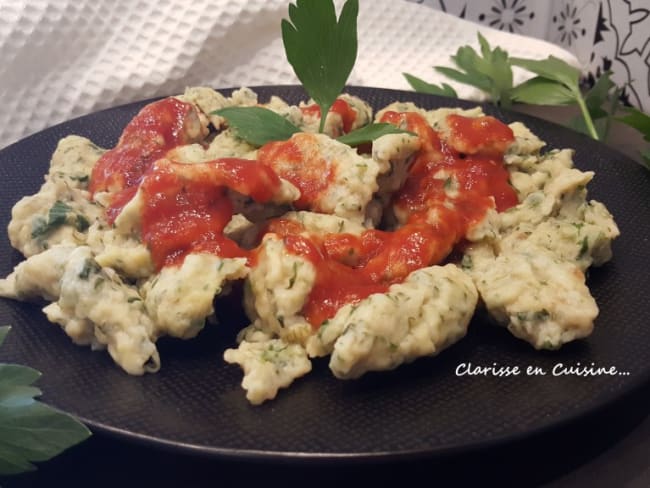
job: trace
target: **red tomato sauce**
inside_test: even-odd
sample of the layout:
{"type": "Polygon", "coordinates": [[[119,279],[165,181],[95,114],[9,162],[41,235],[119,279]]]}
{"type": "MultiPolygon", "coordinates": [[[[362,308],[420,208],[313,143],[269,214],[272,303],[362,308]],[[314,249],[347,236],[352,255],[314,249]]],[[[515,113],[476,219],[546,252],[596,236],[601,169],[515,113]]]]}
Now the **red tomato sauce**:
{"type": "Polygon", "coordinates": [[[321,156],[315,134],[300,133],[285,141],[279,141],[267,143],[258,150],[257,158],[260,163],[273,169],[278,175],[291,183],[300,190],[301,196],[294,204],[297,209],[311,209],[319,212],[317,201],[334,179],[335,173],[335,167],[321,156]]]}
{"type": "MultiPolygon", "coordinates": [[[[503,152],[513,140],[511,129],[492,117],[467,118],[456,114],[447,116],[448,134],[442,135],[433,130],[422,116],[416,113],[387,112],[381,119],[416,133],[422,142],[404,185],[392,198],[403,225],[395,231],[367,230],[358,236],[342,233],[319,236],[308,235],[301,223],[282,220],[271,221],[267,230],[281,236],[289,252],[307,258],[316,267],[316,281],[302,312],[313,327],[318,327],[344,305],[357,302],[374,293],[385,292],[391,284],[402,282],[414,270],[442,262],[463,240],[471,226],[481,221],[489,209],[506,210],[518,202],[502,162],[503,152]]],[[[279,175],[297,186],[303,195],[296,203],[296,208],[308,208],[328,186],[334,177],[334,171],[320,155],[315,135],[298,134],[287,141],[269,143],[258,150],[258,161],[228,158],[197,164],[177,163],[164,158],[169,149],[192,142],[184,129],[193,107],[174,99],[165,99],[145,107],[126,128],[117,146],[100,158],[92,173],[91,192],[112,191],[113,200],[107,216],[114,218],[140,187],[145,201],[142,212],[142,238],[151,251],[156,269],[177,264],[190,252],[210,252],[222,257],[246,257],[253,266],[259,251],[246,251],[222,234],[233,215],[233,207],[226,190],[230,188],[263,203],[269,201],[281,186],[279,175]]],[[[350,126],[352,109],[343,100],[333,106],[350,126]]],[[[314,111],[313,105],[302,110],[314,111]]]]}
{"type": "Polygon", "coordinates": [[[509,127],[490,117],[473,120],[454,115],[447,118],[451,129],[448,139],[443,140],[419,114],[388,112],[382,119],[418,134],[421,140],[421,149],[417,154],[404,186],[394,197],[394,203],[406,217],[404,225],[393,232],[367,230],[359,236],[348,234],[332,234],[320,237],[308,235],[299,223],[280,220],[272,223],[267,230],[282,237],[289,252],[305,257],[316,267],[316,279],[302,312],[308,321],[316,328],[333,316],[345,304],[356,303],[374,293],[386,292],[391,284],[402,282],[409,274],[417,269],[442,262],[464,238],[471,226],[481,221],[489,209],[494,208],[501,212],[517,203],[517,195],[508,182],[508,174],[502,163],[503,151],[514,139],[509,127]],[[458,140],[474,153],[470,156],[454,149],[451,144],[458,140]]]}
{"type": "Polygon", "coordinates": [[[223,235],[223,230],[233,216],[232,202],[227,195],[227,187],[250,196],[257,201],[263,203],[271,199],[280,186],[280,180],[269,168],[259,165],[255,161],[233,158],[224,158],[199,164],[182,164],[163,159],[156,162],[144,177],[140,186],[144,201],[141,236],[151,252],[154,264],[158,270],[164,266],[180,264],[187,254],[193,252],[208,252],[225,258],[248,257],[248,252],[223,235]]]}
{"type": "Polygon", "coordinates": [[[111,224],[140,187],[144,203],[141,215],[141,238],[151,252],[154,265],[158,271],[164,266],[180,264],[189,252],[208,252],[223,257],[248,257],[249,253],[223,235],[223,230],[234,214],[232,204],[227,195],[228,188],[248,196],[261,203],[269,201],[280,188],[281,180],[273,170],[254,161],[235,158],[225,158],[198,164],[182,164],[165,159],[165,155],[176,147],[194,142],[200,133],[197,116],[193,106],[173,98],[168,98],[146,105],[125,128],[116,147],[103,155],[93,168],[90,185],[91,192],[108,191],[112,194],[107,216],[111,224]]]}
{"type": "Polygon", "coordinates": [[[191,105],[174,98],[166,98],[147,105],[135,116],[125,128],[116,147],[103,154],[94,167],[90,179],[89,189],[92,194],[103,191],[113,192],[113,200],[107,213],[110,223],[118,215],[124,205],[134,193],[133,188],[137,186],[150,166],[172,148],[195,141],[188,133],[187,129],[191,117],[196,117],[194,109],[191,105]]]}
{"type": "Polygon", "coordinates": [[[403,187],[394,198],[395,205],[409,216],[409,221],[422,219],[421,212],[429,212],[434,208],[444,212],[440,206],[448,207],[451,203],[456,208],[455,217],[467,222],[464,227],[481,220],[484,214],[492,205],[492,198],[499,212],[518,204],[517,194],[509,183],[509,175],[503,164],[503,151],[515,140],[511,128],[490,116],[474,118],[451,114],[446,118],[451,132],[443,141],[420,114],[388,112],[383,116],[382,121],[392,123],[418,134],[422,144],[403,187]],[[470,149],[471,153],[456,150],[459,146],[470,149]]]}
{"type": "MultiPolygon", "coordinates": [[[[344,134],[350,132],[353,125],[356,120],[357,113],[344,99],[337,99],[333,104],[328,113],[336,113],[341,117],[344,134]]],[[[303,114],[321,118],[321,113],[320,107],[317,104],[314,104],[300,108],[303,114]]]]}
{"type": "Polygon", "coordinates": [[[469,154],[477,154],[492,155],[498,158],[502,156],[504,152],[514,139],[512,131],[509,127],[493,117],[489,116],[476,117],[476,118],[465,117],[457,114],[451,114],[447,116],[447,121],[450,131],[450,138],[455,149],[459,152],[469,154]]]}

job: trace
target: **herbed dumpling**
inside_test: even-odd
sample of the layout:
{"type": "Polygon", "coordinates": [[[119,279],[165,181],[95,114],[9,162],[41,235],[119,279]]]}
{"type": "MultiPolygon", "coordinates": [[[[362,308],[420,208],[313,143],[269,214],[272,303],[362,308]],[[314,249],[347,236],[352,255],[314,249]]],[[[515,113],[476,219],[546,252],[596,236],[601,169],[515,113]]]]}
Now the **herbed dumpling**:
{"type": "Polygon", "coordinates": [[[60,294],[60,280],[68,260],[76,246],[66,245],[57,245],[37,254],[31,256],[16,265],[13,271],[4,279],[0,279],[0,296],[23,301],[31,301],[39,298],[49,301],[56,300],[60,294]]]}
{"type": "Polygon", "coordinates": [[[108,267],[114,269],[124,277],[133,280],[145,278],[154,273],[154,265],[150,251],[136,235],[122,233],[115,227],[109,227],[105,225],[94,225],[89,228],[86,244],[92,249],[96,261],[103,267],[108,267]]]}
{"type": "Polygon", "coordinates": [[[41,298],[53,302],[42,309],[50,321],[59,324],[70,338],[77,344],[90,345],[95,349],[107,347],[114,361],[130,374],[140,374],[159,370],[160,361],[154,342],[154,330],[152,322],[145,312],[142,300],[136,288],[123,282],[111,268],[103,268],[94,260],[89,246],[57,246],[31,257],[19,264],[8,278],[0,281],[0,295],[23,300],[41,298]]]}
{"type": "Polygon", "coordinates": [[[585,202],[573,212],[566,215],[561,214],[556,217],[550,217],[536,225],[522,222],[509,231],[500,241],[499,246],[502,252],[507,252],[531,246],[548,250],[561,260],[575,264],[584,272],[591,266],[601,266],[612,258],[611,242],[619,235],[619,231],[611,215],[601,203],[593,201],[585,202]]]}
{"type": "Polygon", "coordinates": [[[255,265],[251,269],[246,280],[244,292],[244,306],[253,328],[275,337],[283,339],[289,342],[303,345],[314,330],[301,312],[316,279],[316,270],[310,261],[303,257],[289,252],[281,239],[273,234],[267,234],[264,238],[258,252],[255,265]]]}
{"type": "Polygon", "coordinates": [[[293,135],[289,140],[269,143],[258,151],[258,161],[271,168],[282,178],[287,180],[299,189],[300,197],[295,203],[296,208],[335,215],[362,223],[366,217],[366,208],[373,195],[378,189],[377,178],[380,172],[380,166],[374,160],[360,156],[355,149],[322,134],[297,133],[293,135]]]}
{"type": "Polygon", "coordinates": [[[184,339],[195,337],[203,328],[207,318],[214,313],[213,304],[215,297],[225,292],[228,283],[245,277],[249,270],[244,258],[222,258],[206,253],[191,253],[185,257],[181,265],[164,267],[159,273],[152,276],[141,285],[140,292],[143,297],[145,309],[155,325],[155,336],[167,335],[184,339]]]}
{"type": "Polygon", "coordinates": [[[528,342],[537,349],[556,349],[568,342],[588,336],[593,331],[593,322],[598,314],[598,308],[586,285],[584,273],[574,264],[556,257],[552,252],[533,245],[520,248],[494,256],[489,248],[480,245],[469,250],[464,261],[466,269],[474,281],[484,304],[491,317],[504,326],[515,336],[528,342]]]}
{"type": "Polygon", "coordinates": [[[8,227],[8,233],[12,246],[28,257],[59,244],[79,245],[85,242],[87,231],[92,224],[103,220],[103,210],[102,206],[90,200],[87,188],[92,167],[104,152],[85,137],[69,136],[59,142],[53,154],[49,170],[44,183],[36,194],[24,197],[13,206],[11,220],[8,227]]]}
{"type": "Polygon", "coordinates": [[[464,337],[477,303],[478,294],[470,278],[453,264],[434,266],[413,271],[402,283],[392,285],[386,293],[373,294],[355,304],[349,304],[340,309],[334,317],[321,326],[317,334],[312,336],[307,343],[307,351],[313,356],[332,354],[328,365],[336,377],[345,379],[356,378],[369,371],[389,370],[422,357],[436,355],[444,349],[464,337]]]}
{"type": "MultiPolygon", "coordinates": [[[[413,272],[402,283],[392,284],[385,293],[375,293],[359,301],[344,306],[331,318],[320,324],[311,324],[303,312],[316,282],[316,269],[308,259],[289,251],[280,237],[273,234],[266,234],[255,260],[255,264],[246,279],[245,294],[246,311],[252,323],[239,337],[240,345],[249,342],[259,342],[276,339],[305,348],[309,357],[332,354],[330,365],[335,375],[342,378],[357,377],[369,370],[389,369],[423,356],[433,355],[464,336],[477,301],[478,294],[470,278],[454,265],[428,267],[413,272]]],[[[310,234],[344,228],[345,221],[332,216],[324,216],[304,212],[292,215],[300,221],[304,231],[310,234]]]]}
{"type": "Polygon", "coordinates": [[[84,246],[76,248],[71,254],[60,281],[60,295],[58,300],[45,307],[44,311],[50,320],[60,324],[76,343],[82,343],[91,336],[91,345],[95,348],[106,347],[113,360],[127,372],[135,375],[157,371],[160,366],[160,359],[154,342],[153,323],[146,313],[140,296],[135,287],[126,284],[110,269],[101,268],[94,260],[90,249],[84,246]],[[80,322],[86,326],[79,328],[80,322]]]}
{"type": "Polygon", "coordinates": [[[511,124],[517,139],[505,155],[513,186],[517,191],[521,203],[495,216],[496,235],[468,248],[463,259],[463,266],[473,279],[489,315],[498,323],[507,327],[515,336],[528,342],[537,349],[556,349],[565,343],[588,336],[592,331],[599,309],[586,284],[584,272],[592,265],[602,265],[611,258],[611,243],[620,233],[611,215],[601,203],[587,200],[587,185],[594,176],[594,172],[585,172],[573,168],[572,150],[555,150],[545,154],[539,153],[544,144],[523,125],[511,124]]]}
{"type": "Polygon", "coordinates": [[[229,349],[224,352],[224,361],[233,364],[238,364],[244,371],[242,386],[246,391],[246,397],[252,404],[256,405],[275,398],[279,389],[288,387],[296,379],[311,371],[311,363],[305,351],[300,345],[288,343],[278,338],[255,341],[242,341],[236,349],[229,349]]]}

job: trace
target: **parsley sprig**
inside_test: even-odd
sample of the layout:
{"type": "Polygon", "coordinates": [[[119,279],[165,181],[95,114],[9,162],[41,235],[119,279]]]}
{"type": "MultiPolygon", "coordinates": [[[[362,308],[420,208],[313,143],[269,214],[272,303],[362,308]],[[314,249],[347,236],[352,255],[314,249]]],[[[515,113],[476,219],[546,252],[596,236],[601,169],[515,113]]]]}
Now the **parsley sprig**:
{"type": "MultiPolygon", "coordinates": [[[[21,365],[0,363],[0,475],[12,475],[36,469],[32,463],[45,461],[59,454],[66,449],[86,439],[91,433],[84,425],[72,417],[34,399],[41,394],[41,390],[33,385],[41,374],[37,370],[21,365]]],[[[8,325],[0,328],[0,347],[10,329],[8,325]]]]}
{"type": "MultiPolygon", "coordinates": [[[[283,41],[287,58],[307,93],[320,108],[319,132],[323,132],[327,114],[337,98],[342,92],[355,63],[357,55],[357,30],[358,0],[346,0],[337,21],[333,0],[297,0],[295,4],[289,4],[289,20],[283,19],[281,25],[283,41]]],[[[262,107],[229,107],[212,112],[226,119],[230,127],[234,129],[239,137],[251,144],[258,147],[272,141],[285,140],[301,130],[279,114],[262,107]]],[[[388,124],[372,123],[341,136],[336,140],[353,147],[372,141],[384,135],[407,132],[388,124]]],[[[447,85],[442,90],[454,90],[447,85]]]]}
{"type": "Polygon", "coordinates": [[[522,84],[513,91],[513,100],[525,103],[532,103],[550,105],[565,105],[576,103],[581,111],[588,134],[594,139],[599,140],[600,136],[596,130],[591,114],[588,109],[587,104],[580,87],[580,71],[574,67],[554,56],[550,56],[543,60],[535,60],[519,58],[509,58],[512,65],[521,67],[538,75],[522,84]]]}
{"type": "MultiPolygon", "coordinates": [[[[301,130],[277,113],[262,107],[228,107],[211,112],[226,119],[230,127],[234,129],[239,137],[254,146],[260,147],[269,142],[286,140],[301,130]]],[[[391,124],[383,123],[372,123],[338,137],[338,141],[352,147],[358,146],[372,141],[387,134],[410,133],[391,124]]]]}
{"type": "Polygon", "coordinates": [[[358,0],[349,0],[344,4],[337,22],[334,3],[330,0],[297,0],[296,4],[289,4],[289,20],[283,19],[281,25],[283,42],[287,59],[292,66],[296,75],[309,95],[320,107],[321,117],[319,131],[323,133],[326,114],[342,91],[355,63],[357,55],[357,30],[358,0]]]}
{"type": "Polygon", "coordinates": [[[268,109],[261,107],[227,107],[215,111],[212,113],[224,117],[228,122],[229,126],[235,130],[240,138],[255,146],[261,146],[269,142],[289,139],[295,133],[300,132],[299,128],[280,115],[268,109]]]}
{"type": "MultiPolygon", "coordinates": [[[[590,136],[597,141],[606,139],[613,121],[622,122],[640,131],[646,141],[650,142],[650,116],[635,109],[627,109],[624,117],[615,117],[620,108],[619,102],[622,89],[613,83],[610,72],[604,73],[589,91],[583,91],[580,84],[580,71],[559,58],[552,56],[539,60],[511,57],[499,47],[491,48],[485,38],[479,32],[480,53],[470,46],[461,46],[451,58],[457,68],[437,66],[433,69],[456,81],[473,86],[486,93],[494,103],[508,109],[515,103],[524,103],[536,105],[577,105],[581,115],[570,122],[571,127],[590,136]],[[515,66],[533,72],[536,76],[518,85],[513,85],[512,70],[515,66]]],[[[406,79],[415,91],[446,96],[456,96],[454,89],[443,83],[442,87],[427,82],[408,73],[403,73],[406,79]]],[[[640,153],[650,169],[650,149],[640,153]]]]}
{"type": "Polygon", "coordinates": [[[393,124],[385,123],[373,123],[338,137],[336,140],[352,147],[354,147],[371,142],[380,137],[390,134],[406,134],[415,135],[414,133],[400,129],[393,124]]]}
{"type": "Polygon", "coordinates": [[[441,85],[436,85],[425,81],[415,76],[408,73],[403,73],[403,75],[414,90],[417,92],[452,98],[458,98],[457,92],[455,91],[453,87],[446,83],[442,83],[441,85]]]}
{"type": "Polygon", "coordinates": [[[477,53],[471,46],[464,46],[458,49],[452,59],[459,69],[438,66],[434,69],[456,81],[474,86],[489,94],[494,102],[507,108],[512,104],[510,95],[513,85],[512,69],[508,61],[508,54],[499,47],[492,49],[485,38],[479,32],[478,36],[481,54],[477,53]]]}

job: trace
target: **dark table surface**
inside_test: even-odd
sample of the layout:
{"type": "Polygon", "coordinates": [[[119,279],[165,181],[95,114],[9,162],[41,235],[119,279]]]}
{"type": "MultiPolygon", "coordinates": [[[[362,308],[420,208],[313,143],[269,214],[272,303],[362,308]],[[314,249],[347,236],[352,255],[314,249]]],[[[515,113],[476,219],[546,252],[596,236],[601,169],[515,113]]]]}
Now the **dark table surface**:
{"type": "MultiPolygon", "coordinates": [[[[99,432],[83,443],[70,449],[55,459],[40,465],[38,471],[18,476],[0,479],[0,487],[63,486],[301,486],[328,486],[353,480],[366,486],[408,486],[417,482],[424,486],[541,486],[554,488],[567,487],[609,487],[650,488],[650,384],[646,384],[615,402],[568,425],[518,441],[488,449],[435,458],[404,461],[324,464],[297,462],[273,463],[210,458],[168,451],[148,445],[136,444],[99,432]]],[[[628,156],[638,160],[638,149],[643,141],[634,131],[618,126],[610,137],[609,144],[628,156]]],[[[571,110],[525,107],[522,111],[554,121],[565,121],[571,114],[571,110]]]]}

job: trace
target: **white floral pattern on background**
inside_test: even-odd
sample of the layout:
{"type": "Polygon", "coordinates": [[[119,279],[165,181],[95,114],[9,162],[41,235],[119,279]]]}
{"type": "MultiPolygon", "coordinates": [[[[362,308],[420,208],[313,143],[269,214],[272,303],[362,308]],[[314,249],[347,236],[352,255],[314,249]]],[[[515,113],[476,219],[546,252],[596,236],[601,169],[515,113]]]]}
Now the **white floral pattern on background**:
{"type": "Polygon", "coordinates": [[[504,0],[501,2],[496,2],[490,7],[489,11],[479,14],[479,20],[494,28],[501,30],[507,30],[514,33],[525,34],[526,24],[534,20],[535,14],[522,0],[504,0]]]}
{"type": "Polygon", "coordinates": [[[587,82],[592,83],[606,71],[612,71],[614,81],[624,88],[623,98],[628,103],[650,112],[650,2],[646,0],[552,0],[545,2],[530,0],[474,0],[470,1],[438,0],[407,0],[441,10],[449,13],[493,28],[548,40],[574,53],[587,71],[587,82]]]}
{"type": "Polygon", "coordinates": [[[602,0],[600,6],[593,52],[590,59],[590,73],[593,79],[597,78],[602,72],[609,70],[613,71],[613,77],[617,84],[625,86],[624,96],[629,103],[650,112],[650,3],[646,0],[602,0]]]}

